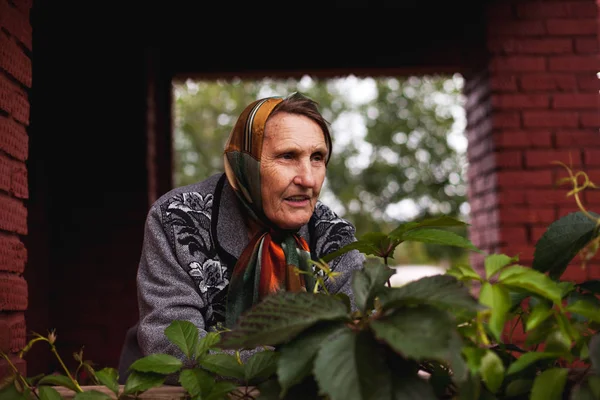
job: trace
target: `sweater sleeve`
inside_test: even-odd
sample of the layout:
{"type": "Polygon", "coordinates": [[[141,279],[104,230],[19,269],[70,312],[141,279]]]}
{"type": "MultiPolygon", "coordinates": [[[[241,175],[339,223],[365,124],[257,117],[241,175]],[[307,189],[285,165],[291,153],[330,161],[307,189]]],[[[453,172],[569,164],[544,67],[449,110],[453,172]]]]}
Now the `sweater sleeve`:
{"type": "Polygon", "coordinates": [[[144,239],[137,277],[139,312],[138,340],[140,349],[144,356],[155,353],[164,353],[173,355],[183,359],[183,355],[177,346],[171,343],[163,332],[173,320],[183,320],[191,322],[198,328],[201,336],[205,335],[205,321],[200,308],[202,300],[191,277],[178,262],[173,247],[170,242],[161,219],[161,211],[158,205],[154,205],[149,212],[145,226],[144,239]]]}
{"type": "MultiPolygon", "coordinates": [[[[322,257],[335,251],[348,244],[358,240],[355,236],[355,227],[348,221],[340,217],[332,210],[321,202],[319,202],[316,207],[312,223],[314,224],[313,232],[314,236],[311,240],[316,249],[316,256],[322,257]]],[[[333,279],[326,279],[325,284],[330,293],[344,293],[349,296],[353,310],[356,309],[351,287],[352,275],[355,270],[362,269],[366,260],[365,255],[356,250],[352,250],[332,260],[328,263],[331,270],[340,274],[333,279]]]]}

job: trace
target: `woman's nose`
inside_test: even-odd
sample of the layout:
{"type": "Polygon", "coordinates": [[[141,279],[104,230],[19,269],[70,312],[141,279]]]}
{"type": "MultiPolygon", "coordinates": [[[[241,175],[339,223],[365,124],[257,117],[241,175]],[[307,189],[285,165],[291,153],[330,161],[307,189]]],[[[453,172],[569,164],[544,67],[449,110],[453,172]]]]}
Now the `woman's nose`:
{"type": "Polygon", "coordinates": [[[309,161],[299,163],[298,170],[294,178],[293,182],[298,185],[305,187],[313,187],[315,184],[315,180],[311,164],[309,159],[309,161]]]}

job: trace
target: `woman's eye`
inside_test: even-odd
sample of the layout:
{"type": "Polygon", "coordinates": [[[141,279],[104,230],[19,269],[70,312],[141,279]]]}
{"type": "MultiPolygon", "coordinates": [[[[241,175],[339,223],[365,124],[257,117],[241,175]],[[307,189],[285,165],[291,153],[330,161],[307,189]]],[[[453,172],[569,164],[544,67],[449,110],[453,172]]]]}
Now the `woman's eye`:
{"type": "Polygon", "coordinates": [[[321,154],[315,154],[312,156],[312,160],[315,161],[323,161],[324,158],[323,157],[321,154]]]}

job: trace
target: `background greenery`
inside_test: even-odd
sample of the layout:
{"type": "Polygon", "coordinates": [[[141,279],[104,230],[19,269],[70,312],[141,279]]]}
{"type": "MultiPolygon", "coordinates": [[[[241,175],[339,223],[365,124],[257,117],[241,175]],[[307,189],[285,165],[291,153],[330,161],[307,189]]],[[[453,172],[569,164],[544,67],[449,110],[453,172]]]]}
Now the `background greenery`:
{"type": "MultiPolygon", "coordinates": [[[[369,231],[389,232],[400,223],[443,214],[468,221],[468,205],[466,199],[466,140],[464,136],[463,80],[460,75],[446,76],[361,78],[350,76],[333,79],[317,79],[306,76],[300,79],[225,80],[187,81],[174,83],[174,181],[177,186],[191,183],[222,171],[222,152],[225,141],[239,114],[246,105],[258,98],[273,95],[286,95],[294,91],[300,91],[319,102],[322,113],[331,124],[334,148],[321,198],[340,215],[349,220],[356,226],[358,236],[369,231]]],[[[408,243],[396,251],[392,264],[423,263],[442,263],[466,257],[464,250],[451,247],[429,246],[418,243],[408,243]]],[[[466,236],[466,228],[460,227],[456,232],[466,236]]]]}

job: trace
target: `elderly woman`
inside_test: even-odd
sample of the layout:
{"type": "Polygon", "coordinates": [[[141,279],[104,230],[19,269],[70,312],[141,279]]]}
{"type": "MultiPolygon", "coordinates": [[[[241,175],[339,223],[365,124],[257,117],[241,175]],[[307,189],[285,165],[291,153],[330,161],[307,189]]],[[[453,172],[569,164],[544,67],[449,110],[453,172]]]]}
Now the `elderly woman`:
{"type": "MultiPolygon", "coordinates": [[[[286,98],[272,97],[258,100],[247,106],[240,116],[227,141],[224,155],[225,171],[196,184],[174,189],[157,200],[149,211],[138,275],[139,323],[130,330],[121,358],[120,373],[122,382],[133,359],[153,353],[166,353],[181,357],[180,351],[165,338],[164,330],[174,320],[192,321],[202,334],[220,324],[233,328],[240,315],[269,294],[282,290],[291,291],[312,290],[314,269],[308,262],[309,257],[315,260],[355,240],[355,228],[318,200],[325,177],[332,146],[328,124],[319,112],[315,102],[297,93],[286,98]],[[312,274],[296,274],[295,266],[312,274]]],[[[331,293],[344,292],[351,297],[350,279],[352,271],[363,267],[364,257],[355,250],[330,261],[329,266],[341,275],[324,283],[331,293]]]]}

